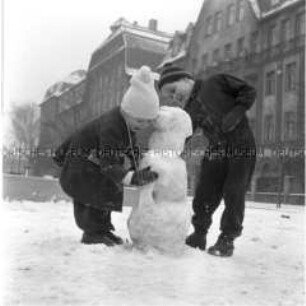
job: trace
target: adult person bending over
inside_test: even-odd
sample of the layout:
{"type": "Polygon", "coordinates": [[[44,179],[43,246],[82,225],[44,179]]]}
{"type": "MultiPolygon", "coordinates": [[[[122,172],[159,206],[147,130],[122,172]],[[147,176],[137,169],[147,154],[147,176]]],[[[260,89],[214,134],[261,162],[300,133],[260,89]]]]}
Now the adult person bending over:
{"type": "Polygon", "coordinates": [[[242,234],[245,206],[245,195],[253,173],[256,159],[256,152],[254,137],[249,125],[246,112],[253,105],[256,95],[255,89],[244,81],[231,75],[225,74],[217,74],[205,79],[194,79],[191,74],[176,66],[166,65],[162,71],[158,85],[162,97],[169,99],[175,105],[179,105],[187,111],[191,117],[194,131],[198,128],[202,129],[204,135],[209,141],[209,145],[202,160],[200,174],[193,201],[193,208],[194,214],[191,220],[195,231],[185,240],[188,246],[205,250],[206,246],[206,236],[212,222],[212,216],[223,198],[225,206],[220,223],[220,234],[216,243],[207,250],[209,254],[219,256],[232,256],[234,248],[234,239],[242,234]]]}
{"type": "Polygon", "coordinates": [[[123,199],[123,184],[143,185],[152,182],[157,178],[157,174],[153,172],[148,168],[137,171],[137,158],[131,152],[137,152],[135,145],[136,141],[135,131],[148,127],[158,114],[159,108],[159,101],[157,93],[154,87],[154,81],[149,67],[144,66],[139,69],[131,79],[131,84],[124,96],[121,105],[110,110],[91,122],[67,139],[57,150],[54,157],[55,162],[62,167],[60,178],[60,183],[63,189],[73,200],[75,221],[78,227],[84,231],[81,242],[87,244],[100,243],[110,246],[123,243],[122,239],[113,233],[114,227],[111,221],[111,211],[121,211],[123,199]],[[129,158],[133,167],[132,172],[124,168],[124,155],[129,158]]]}

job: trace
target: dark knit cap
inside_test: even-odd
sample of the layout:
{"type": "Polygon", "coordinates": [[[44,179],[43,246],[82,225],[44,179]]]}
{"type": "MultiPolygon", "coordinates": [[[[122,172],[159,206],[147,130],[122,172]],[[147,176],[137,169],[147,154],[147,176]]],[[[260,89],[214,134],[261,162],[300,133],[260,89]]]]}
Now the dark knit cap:
{"type": "Polygon", "coordinates": [[[158,84],[159,91],[165,84],[175,82],[179,80],[184,78],[188,78],[192,79],[192,75],[186,71],[179,67],[171,64],[166,64],[163,68],[162,73],[161,71],[160,78],[158,84]]]}

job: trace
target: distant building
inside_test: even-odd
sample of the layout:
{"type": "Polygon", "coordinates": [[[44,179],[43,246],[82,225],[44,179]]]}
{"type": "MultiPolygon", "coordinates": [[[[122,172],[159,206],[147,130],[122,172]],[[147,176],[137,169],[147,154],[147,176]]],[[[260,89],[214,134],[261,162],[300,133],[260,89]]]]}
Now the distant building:
{"type": "Polygon", "coordinates": [[[52,160],[51,157],[55,150],[64,140],[81,126],[85,120],[87,112],[82,99],[84,92],[86,76],[86,71],[82,70],[79,70],[72,73],[65,79],[56,83],[49,88],[46,93],[43,101],[40,105],[40,127],[39,144],[37,149],[34,153],[31,160],[31,167],[34,175],[58,175],[58,170],[52,160]]]}
{"type": "Polygon", "coordinates": [[[205,77],[218,72],[227,72],[243,78],[257,88],[257,101],[248,114],[251,126],[255,134],[259,152],[257,166],[253,184],[253,190],[265,192],[287,192],[299,194],[304,194],[304,163],[303,152],[304,148],[305,110],[304,78],[305,68],[305,0],[205,0],[194,29],[188,51],[186,68],[199,77],[205,77]]]}
{"type": "MultiPolygon", "coordinates": [[[[122,17],[110,26],[111,33],[101,45],[93,53],[90,60],[88,71],[85,91],[83,99],[87,110],[87,120],[89,121],[115,106],[120,105],[123,96],[129,85],[129,81],[133,73],[143,65],[147,65],[154,71],[165,55],[172,35],[158,30],[157,20],[150,18],[148,27],[140,26],[136,22],[130,23],[122,17]]],[[[147,147],[147,139],[152,130],[148,130],[139,132],[139,145],[143,147],[147,147]]],[[[158,79],[158,73],[154,76],[158,79]]]]}
{"type": "Polygon", "coordinates": [[[158,68],[159,71],[165,64],[172,64],[183,68],[184,67],[186,66],[187,56],[187,52],[189,48],[190,43],[193,32],[194,26],[192,23],[189,23],[185,31],[177,31],[175,32],[173,37],[169,43],[166,54],[163,59],[162,61],[157,68],[158,68]]]}
{"type": "MultiPolygon", "coordinates": [[[[120,19],[110,26],[111,33],[99,47],[92,54],[87,72],[81,70],[74,72],[65,79],[51,86],[47,91],[43,101],[40,106],[41,110],[41,124],[39,146],[41,150],[51,149],[54,150],[63,140],[85,124],[115,106],[120,104],[122,98],[129,85],[129,81],[132,74],[143,65],[151,67],[153,71],[162,60],[166,53],[172,35],[158,30],[157,20],[150,18],[148,27],[140,26],[136,22],[131,23],[121,17],[120,19]]],[[[141,145],[146,147],[147,137],[150,131],[146,131],[139,136],[141,145]]],[[[159,74],[155,74],[156,80],[159,74]]]]}
{"type": "Polygon", "coordinates": [[[120,104],[123,95],[129,85],[129,80],[132,74],[143,65],[147,65],[153,69],[160,63],[166,53],[169,42],[172,37],[170,34],[162,32],[157,29],[157,20],[150,19],[148,27],[141,26],[136,23],[131,23],[121,17],[110,27],[111,33],[107,39],[93,53],[89,64],[84,101],[87,105],[89,112],[88,120],[96,117],[115,106],[120,104]]]}
{"type": "Polygon", "coordinates": [[[39,142],[40,148],[55,148],[68,136],[76,130],[82,123],[85,119],[86,115],[86,109],[84,109],[83,99],[82,99],[84,92],[86,76],[86,71],[82,70],[79,70],[72,73],[65,79],[56,83],[49,88],[46,93],[43,101],[40,105],[41,113],[41,122],[39,142]]]}

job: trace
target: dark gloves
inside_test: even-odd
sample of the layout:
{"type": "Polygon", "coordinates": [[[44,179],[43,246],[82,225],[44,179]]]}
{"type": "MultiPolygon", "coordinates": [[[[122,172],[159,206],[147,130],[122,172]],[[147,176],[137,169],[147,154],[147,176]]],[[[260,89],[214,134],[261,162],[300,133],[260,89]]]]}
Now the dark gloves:
{"type": "Polygon", "coordinates": [[[131,181],[131,185],[142,186],[151,183],[157,179],[158,178],[158,174],[155,172],[150,170],[150,167],[146,167],[146,168],[140,170],[134,171],[131,181]]]}
{"type": "Polygon", "coordinates": [[[225,115],[222,121],[222,130],[225,134],[226,133],[230,132],[235,129],[235,127],[239,124],[243,117],[246,111],[246,108],[242,106],[236,106],[234,109],[225,115]]]}

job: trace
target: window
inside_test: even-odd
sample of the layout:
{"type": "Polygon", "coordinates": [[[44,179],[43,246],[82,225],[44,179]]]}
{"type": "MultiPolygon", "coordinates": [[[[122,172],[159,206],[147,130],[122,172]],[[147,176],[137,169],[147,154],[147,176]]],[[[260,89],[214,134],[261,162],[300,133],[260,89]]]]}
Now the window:
{"type": "Polygon", "coordinates": [[[213,62],[214,64],[218,62],[219,60],[219,55],[220,57],[219,50],[220,49],[215,49],[213,53],[213,62]]]}
{"type": "Polygon", "coordinates": [[[277,41],[277,30],[276,25],[272,25],[268,28],[267,35],[267,46],[270,47],[276,45],[277,41]]]}
{"type": "Polygon", "coordinates": [[[240,57],[238,56],[243,56],[244,46],[244,38],[242,37],[238,39],[237,42],[237,56],[240,57]]]}
{"type": "Polygon", "coordinates": [[[237,7],[237,21],[239,22],[243,19],[244,15],[244,1],[242,0],[238,0],[237,7]]]}
{"type": "Polygon", "coordinates": [[[292,112],[285,112],[284,117],[284,140],[288,141],[289,140],[295,140],[296,136],[296,115],[295,113],[291,111],[292,112]]]}
{"type": "Polygon", "coordinates": [[[215,28],[214,32],[216,33],[220,31],[221,31],[222,25],[222,14],[221,12],[217,12],[215,15],[215,18],[214,23],[215,21],[214,28],[215,28]]]}
{"type": "Polygon", "coordinates": [[[208,54],[203,54],[202,57],[202,69],[205,70],[208,64],[208,54]]]}
{"type": "Polygon", "coordinates": [[[265,94],[266,96],[273,95],[276,93],[276,76],[275,71],[271,71],[266,74],[265,90],[265,94]]]}
{"type": "Polygon", "coordinates": [[[288,41],[291,37],[291,24],[290,19],[287,19],[282,21],[281,29],[282,41],[288,41]]]}
{"type": "Polygon", "coordinates": [[[297,36],[302,35],[306,34],[305,33],[305,12],[302,13],[297,15],[296,20],[296,34],[297,36]]]}
{"type": "Polygon", "coordinates": [[[252,53],[257,53],[259,50],[259,43],[258,45],[259,38],[258,31],[256,31],[251,34],[250,47],[250,49],[252,53]]]}
{"type": "Polygon", "coordinates": [[[292,91],[296,89],[296,69],[297,71],[296,63],[289,63],[291,64],[287,64],[285,70],[285,91],[292,91]]]}
{"type": "Polygon", "coordinates": [[[226,24],[228,25],[232,25],[234,23],[235,19],[235,8],[234,4],[232,4],[227,7],[226,18],[226,24]]]}
{"type": "Polygon", "coordinates": [[[213,30],[213,21],[212,16],[211,16],[207,18],[206,25],[206,36],[208,36],[212,34],[213,30]]]}
{"type": "Polygon", "coordinates": [[[264,116],[264,140],[268,142],[273,141],[274,135],[274,131],[273,116],[271,114],[264,116]]]}
{"type": "Polygon", "coordinates": [[[226,59],[230,59],[232,56],[232,45],[233,44],[229,43],[225,45],[224,50],[224,58],[226,59]]]}

